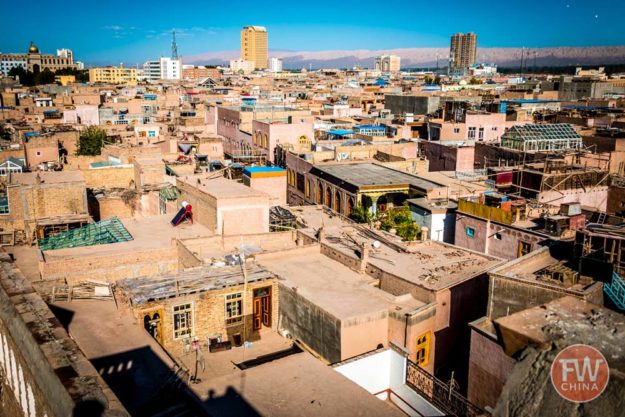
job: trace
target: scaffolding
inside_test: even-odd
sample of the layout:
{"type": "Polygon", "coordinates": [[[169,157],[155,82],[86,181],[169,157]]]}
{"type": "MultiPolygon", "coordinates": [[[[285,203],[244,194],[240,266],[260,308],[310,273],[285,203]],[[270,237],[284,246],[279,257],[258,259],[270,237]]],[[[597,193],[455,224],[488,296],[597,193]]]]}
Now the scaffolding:
{"type": "Polygon", "coordinates": [[[75,229],[52,236],[44,238],[39,241],[39,248],[43,251],[77,247],[124,242],[134,240],[117,216],[75,229]]]}

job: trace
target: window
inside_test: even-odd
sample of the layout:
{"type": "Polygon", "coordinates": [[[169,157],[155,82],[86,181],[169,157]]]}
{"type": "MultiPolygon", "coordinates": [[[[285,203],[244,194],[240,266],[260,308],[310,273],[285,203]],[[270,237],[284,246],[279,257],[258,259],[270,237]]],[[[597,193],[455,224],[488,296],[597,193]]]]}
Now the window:
{"type": "Polygon", "coordinates": [[[497,240],[502,240],[502,234],[500,233],[495,233],[494,235],[494,239],[497,240]]]}
{"type": "Polygon", "coordinates": [[[236,324],[242,322],[243,317],[242,310],[242,293],[233,293],[225,296],[225,313],[226,325],[236,324]]]}
{"type": "Polygon", "coordinates": [[[469,127],[468,130],[468,139],[470,140],[474,140],[476,136],[476,128],[474,127],[469,127]]]}
{"type": "Polygon", "coordinates": [[[454,134],[456,134],[460,133],[460,128],[454,128],[453,131],[454,134]]]}
{"type": "Polygon", "coordinates": [[[519,240],[518,251],[518,257],[521,257],[531,252],[531,246],[532,246],[530,242],[520,241],[519,240]]]}
{"type": "Polygon", "coordinates": [[[40,151],[36,151],[36,156],[41,156],[41,152],[40,151]]]}
{"type": "Polygon", "coordinates": [[[415,361],[419,366],[423,367],[428,364],[429,356],[430,344],[431,332],[427,332],[417,338],[416,357],[415,361]]]}
{"type": "Polygon", "coordinates": [[[193,324],[192,305],[192,303],[185,304],[174,306],[173,309],[174,335],[174,339],[178,339],[192,334],[193,324]]]}
{"type": "Polygon", "coordinates": [[[498,127],[494,126],[496,127],[492,127],[492,131],[498,131],[498,127]]]}
{"type": "Polygon", "coordinates": [[[470,227],[466,227],[466,235],[469,237],[474,238],[475,236],[475,229],[470,227]]]}
{"type": "Polygon", "coordinates": [[[483,141],[484,139],[484,128],[479,128],[478,136],[478,140],[483,141]]]}

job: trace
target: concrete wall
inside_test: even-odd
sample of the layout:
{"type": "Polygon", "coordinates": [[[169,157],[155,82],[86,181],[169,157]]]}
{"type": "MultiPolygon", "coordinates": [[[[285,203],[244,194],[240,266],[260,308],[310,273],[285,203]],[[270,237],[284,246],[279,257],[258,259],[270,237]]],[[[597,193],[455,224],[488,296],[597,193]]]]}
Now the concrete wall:
{"type": "Polygon", "coordinates": [[[339,320],[314,304],[298,293],[297,290],[280,283],[280,325],[282,329],[287,329],[294,339],[299,339],[328,361],[332,363],[340,362],[342,358],[341,353],[341,324],[339,320]]]}
{"type": "Polygon", "coordinates": [[[475,148],[472,146],[450,146],[443,143],[428,141],[422,142],[426,156],[429,162],[429,172],[444,171],[473,171],[475,148]]]}
{"type": "Polygon", "coordinates": [[[601,282],[596,282],[583,293],[576,291],[571,291],[557,286],[544,283],[523,281],[517,278],[507,277],[497,274],[490,274],[490,294],[488,315],[491,320],[521,311],[531,307],[535,307],[556,299],[569,295],[582,299],[594,304],[603,305],[603,286],[601,282]]]}
{"type": "Polygon", "coordinates": [[[494,408],[507,378],[512,371],[515,361],[511,357],[507,356],[500,345],[496,343],[496,337],[488,335],[475,329],[471,329],[471,338],[468,389],[467,398],[474,404],[484,409],[487,406],[494,408]]]}
{"type": "Polygon", "coordinates": [[[250,178],[246,176],[243,177],[244,184],[250,186],[250,188],[266,193],[270,196],[270,206],[283,206],[287,204],[287,178],[286,171],[284,176],[250,178]]]}
{"type": "Polygon", "coordinates": [[[463,213],[456,213],[455,238],[454,243],[458,246],[504,259],[510,260],[518,257],[519,245],[521,241],[530,243],[531,251],[538,249],[544,243],[550,239],[534,233],[529,233],[519,229],[492,222],[488,222],[483,219],[469,216],[463,213]],[[475,232],[473,238],[467,234],[467,228],[472,228],[475,232]]]}
{"type": "Polygon", "coordinates": [[[377,394],[379,398],[385,400],[387,396],[387,393],[378,394],[382,391],[403,385],[405,380],[406,364],[406,360],[402,355],[391,349],[371,354],[339,365],[333,369],[363,388],[372,394],[377,394]]]}
{"type": "Polygon", "coordinates": [[[438,109],[440,102],[440,97],[436,96],[409,96],[385,95],[385,103],[384,108],[391,110],[392,113],[396,115],[402,115],[406,113],[412,113],[416,115],[424,115],[433,113],[438,109]]]}

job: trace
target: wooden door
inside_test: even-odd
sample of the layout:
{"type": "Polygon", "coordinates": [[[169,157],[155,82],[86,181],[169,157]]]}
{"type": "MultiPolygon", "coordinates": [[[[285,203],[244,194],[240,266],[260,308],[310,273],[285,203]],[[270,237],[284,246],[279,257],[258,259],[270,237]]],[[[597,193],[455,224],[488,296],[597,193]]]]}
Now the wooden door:
{"type": "Polygon", "coordinates": [[[270,295],[268,296],[262,297],[261,302],[262,300],[262,324],[267,327],[271,327],[271,297],[270,295]]]}
{"type": "Polygon", "coordinates": [[[254,298],[253,301],[253,330],[257,330],[261,328],[262,317],[262,303],[261,298],[254,298]]]}

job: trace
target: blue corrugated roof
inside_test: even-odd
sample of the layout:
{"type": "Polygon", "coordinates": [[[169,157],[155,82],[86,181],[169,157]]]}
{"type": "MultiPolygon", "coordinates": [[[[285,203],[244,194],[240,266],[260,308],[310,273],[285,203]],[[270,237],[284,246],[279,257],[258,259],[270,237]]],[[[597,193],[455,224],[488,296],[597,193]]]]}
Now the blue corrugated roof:
{"type": "Polygon", "coordinates": [[[360,125],[362,126],[357,126],[358,129],[368,129],[381,130],[385,130],[387,129],[383,126],[373,125],[360,125]]]}
{"type": "Polygon", "coordinates": [[[329,134],[341,136],[346,135],[353,134],[353,132],[352,130],[342,129],[333,129],[328,131],[329,134]]]}
{"type": "Polygon", "coordinates": [[[559,102],[559,100],[552,100],[532,99],[517,99],[515,100],[502,100],[502,102],[514,103],[518,104],[535,103],[552,103],[559,102]]]}
{"type": "Polygon", "coordinates": [[[244,173],[247,174],[255,173],[268,172],[283,172],[286,170],[284,169],[279,167],[271,166],[273,167],[267,166],[260,166],[256,167],[247,167],[244,169],[244,173]]]}

